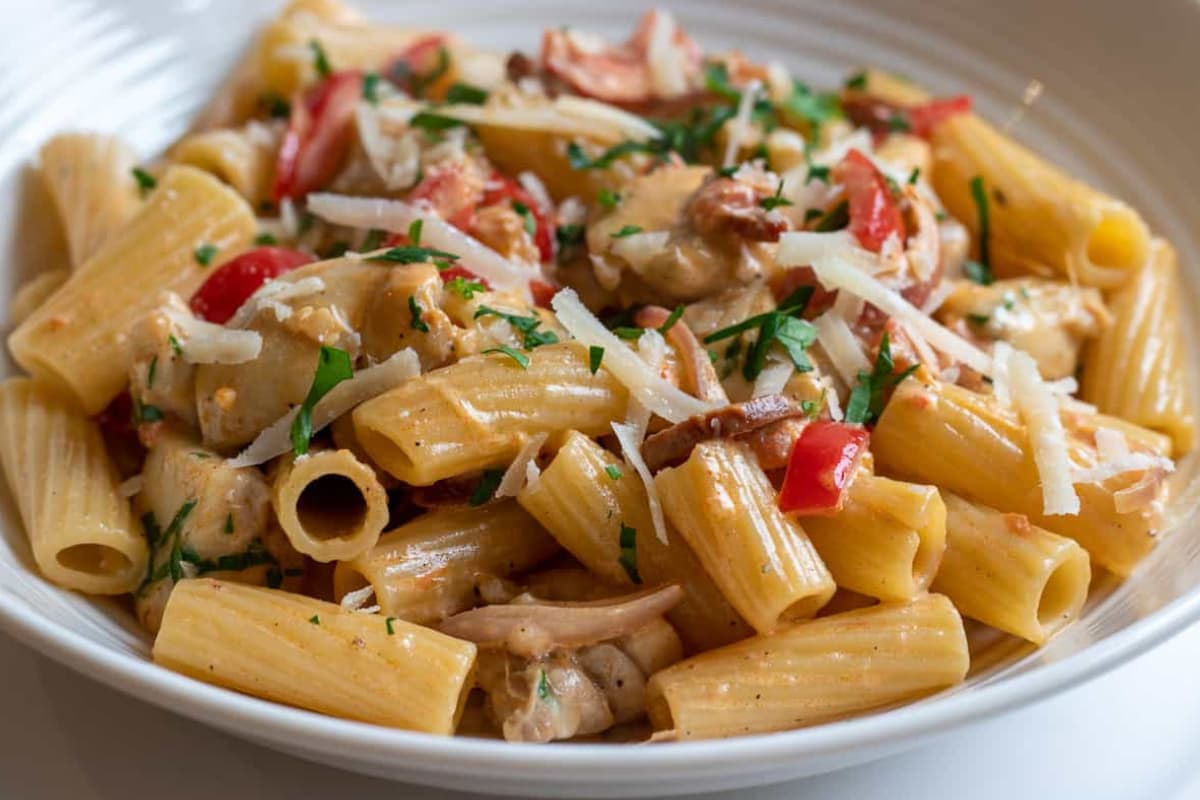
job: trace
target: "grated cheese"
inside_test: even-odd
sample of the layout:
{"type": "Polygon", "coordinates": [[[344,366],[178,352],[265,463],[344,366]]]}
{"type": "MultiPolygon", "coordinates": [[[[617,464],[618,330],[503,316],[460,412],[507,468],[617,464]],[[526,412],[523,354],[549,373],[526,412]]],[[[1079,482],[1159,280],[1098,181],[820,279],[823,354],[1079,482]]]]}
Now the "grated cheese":
{"type": "Polygon", "coordinates": [[[817,331],[817,340],[841,379],[848,385],[853,386],[860,371],[870,371],[871,366],[858,341],[844,319],[837,313],[831,311],[823,314],[812,321],[817,331]]]}
{"type": "MultiPolygon", "coordinates": [[[[277,304],[322,292],[326,287],[322,278],[315,276],[309,276],[298,280],[292,280],[284,278],[267,281],[242,304],[226,324],[229,328],[243,328],[251,322],[260,309],[268,307],[273,303],[277,304]]],[[[276,317],[282,320],[287,317],[280,317],[277,310],[276,317]]]]}
{"type": "Polygon", "coordinates": [[[1174,463],[1163,457],[1146,453],[1128,453],[1111,461],[1106,460],[1092,467],[1084,469],[1073,469],[1071,475],[1072,483],[1098,483],[1115,476],[1129,472],[1148,470],[1162,470],[1169,473],[1174,471],[1174,463]]]}
{"type": "Polygon", "coordinates": [[[1080,501],[1073,485],[1073,471],[1069,456],[1067,437],[1060,418],[1058,404],[1039,375],[1036,361],[1023,351],[1013,350],[1008,358],[1008,369],[1013,401],[1029,433],[1029,440],[1043,493],[1043,513],[1050,515],[1077,515],[1080,510],[1080,501]]]}
{"type": "Polygon", "coordinates": [[[358,611],[363,609],[366,603],[374,597],[375,591],[373,585],[369,584],[361,588],[348,592],[340,599],[339,604],[344,610],[351,611],[358,611]]]}
{"type": "MultiPolygon", "coordinates": [[[[358,405],[383,393],[420,374],[420,364],[416,353],[409,347],[394,354],[385,361],[357,372],[353,377],[337,384],[312,409],[312,429],[315,434],[358,405]]],[[[227,464],[235,468],[259,465],[291,450],[290,428],[299,408],[294,408],[264,430],[240,453],[227,464]]]]}
{"type": "Polygon", "coordinates": [[[1124,434],[1117,429],[1100,427],[1095,431],[1094,438],[1101,461],[1106,462],[1115,461],[1127,455],[1131,452],[1124,434]]]}
{"type": "Polygon", "coordinates": [[[637,439],[637,434],[626,424],[613,422],[611,426],[621,446],[625,459],[641,479],[646,488],[649,508],[656,535],[663,546],[669,544],[661,502],[653,478],[640,452],[640,443],[637,439]]]}
{"type": "MultiPolygon", "coordinates": [[[[666,341],[656,330],[644,330],[638,341],[638,355],[653,373],[661,375],[662,366],[666,356],[666,341]]],[[[628,404],[626,422],[635,432],[638,443],[644,440],[651,416],[651,411],[635,398],[631,398],[628,404]]]]}
{"type": "Polygon", "coordinates": [[[840,405],[840,400],[837,389],[832,380],[829,376],[823,376],[821,382],[824,387],[822,398],[824,399],[832,420],[841,422],[844,418],[844,413],[840,405]]]}
{"type": "Polygon", "coordinates": [[[420,142],[418,133],[407,129],[399,135],[389,135],[383,131],[379,114],[374,106],[365,102],[359,104],[356,110],[357,130],[364,150],[372,167],[390,191],[409,187],[415,183],[420,169],[420,142]]]}
{"type": "Polygon", "coordinates": [[[537,175],[530,171],[523,171],[517,175],[517,180],[526,191],[531,195],[542,210],[554,210],[554,203],[545,185],[537,175]]]}
{"type": "Polygon", "coordinates": [[[1012,395],[1009,376],[1009,360],[1013,350],[1010,345],[1002,341],[998,341],[993,344],[992,359],[992,369],[991,373],[993,393],[998,402],[1007,407],[1012,407],[1012,395]]]}
{"type": "Polygon", "coordinates": [[[262,348],[262,338],[259,332],[227,328],[195,317],[175,298],[173,303],[163,306],[160,310],[179,332],[179,340],[184,361],[191,364],[241,364],[257,358],[262,348]]]}
{"type": "Polygon", "coordinates": [[[755,398],[764,396],[781,394],[789,381],[795,369],[793,363],[788,359],[773,353],[767,357],[767,363],[756,379],[752,387],[751,396],[755,398]]]}
{"type": "Polygon", "coordinates": [[[715,406],[685,393],[648,367],[644,361],[601,323],[583,304],[573,289],[565,288],[556,293],[551,303],[561,325],[583,345],[603,347],[605,351],[602,367],[627,386],[633,396],[654,413],[673,423],[678,423],[691,416],[712,410],[715,406]]]}
{"type": "Polygon", "coordinates": [[[725,124],[728,137],[724,154],[722,166],[727,168],[733,166],[737,161],[737,156],[743,139],[750,130],[754,106],[762,86],[761,82],[757,80],[750,80],[741,94],[735,116],[725,124]]]}
{"type": "Polygon", "coordinates": [[[535,460],[541,448],[549,437],[548,433],[543,432],[532,437],[521,449],[503,475],[494,495],[498,498],[516,496],[523,488],[529,475],[528,468],[531,464],[536,468],[535,460]]]}

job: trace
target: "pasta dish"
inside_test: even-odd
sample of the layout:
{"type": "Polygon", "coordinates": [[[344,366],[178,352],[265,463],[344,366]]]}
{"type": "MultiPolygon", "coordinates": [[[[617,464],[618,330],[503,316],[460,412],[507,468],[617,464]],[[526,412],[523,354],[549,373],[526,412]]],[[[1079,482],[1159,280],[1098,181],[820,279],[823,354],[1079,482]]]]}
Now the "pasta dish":
{"type": "Polygon", "coordinates": [[[41,576],[67,590],[125,598],[163,668],[253,696],[343,718],[432,734],[498,736],[515,742],[688,740],[787,730],[892,707],[960,684],[971,670],[973,630],[1039,646],[1079,617],[1097,576],[1128,577],[1164,532],[1176,461],[1194,448],[1196,425],[1175,251],[1129,205],[1065,174],[975,112],[969,95],[938,97],[881,69],[863,68],[831,92],[811,88],[781,64],[702,48],[669,13],[649,10],[623,43],[553,26],[530,52],[488,53],[450,33],[371,23],[335,0],[294,0],[265,26],[190,129],[159,157],[143,161],[115,135],[67,132],[43,144],[36,168],[58,213],[70,263],[49,263],[14,294],[8,350],[25,375],[0,382],[0,460],[41,576]]]}

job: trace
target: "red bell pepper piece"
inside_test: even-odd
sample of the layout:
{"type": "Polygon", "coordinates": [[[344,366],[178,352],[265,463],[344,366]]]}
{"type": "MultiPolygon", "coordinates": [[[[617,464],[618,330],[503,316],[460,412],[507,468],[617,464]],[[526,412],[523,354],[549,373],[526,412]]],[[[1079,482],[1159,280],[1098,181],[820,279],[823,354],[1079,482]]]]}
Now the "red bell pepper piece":
{"type": "Polygon", "coordinates": [[[948,118],[956,115],[970,112],[972,108],[972,99],[970,95],[961,95],[947,98],[937,98],[920,105],[907,109],[905,113],[912,133],[923,138],[927,138],[931,136],[935,128],[948,118]]]}
{"type": "Polygon", "coordinates": [[[871,161],[858,149],[851,149],[835,169],[834,175],[845,187],[849,204],[849,230],[857,239],[862,247],[873,252],[879,252],[885,240],[894,233],[903,241],[905,234],[904,222],[896,202],[883,176],[871,161]]]}
{"type": "Polygon", "coordinates": [[[813,421],[806,426],[792,448],[779,496],[779,506],[782,511],[801,515],[830,514],[840,509],[844,501],[844,493],[854,476],[860,461],[867,450],[869,434],[866,428],[839,422],[813,421]]]}
{"type": "Polygon", "coordinates": [[[554,256],[552,212],[541,205],[519,182],[499,172],[493,172],[487,183],[481,206],[486,207],[505,202],[517,202],[529,209],[535,223],[534,242],[538,249],[542,263],[551,261],[554,256]]]}
{"type": "Polygon", "coordinates": [[[289,124],[277,158],[273,197],[277,203],[284,198],[300,198],[327,185],[334,178],[344,162],[353,138],[353,116],[362,92],[362,74],[356,71],[337,72],[303,94],[299,102],[293,103],[289,124]]]}
{"type": "Polygon", "coordinates": [[[259,247],[246,252],[227,262],[213,272],[192,297],[189,304],[194,313],[208,321],[219,324],[227,322],[241,305],[261,286],[267,281],[314,260],[312,256],[302,252],[279,247],[259,247]]]}

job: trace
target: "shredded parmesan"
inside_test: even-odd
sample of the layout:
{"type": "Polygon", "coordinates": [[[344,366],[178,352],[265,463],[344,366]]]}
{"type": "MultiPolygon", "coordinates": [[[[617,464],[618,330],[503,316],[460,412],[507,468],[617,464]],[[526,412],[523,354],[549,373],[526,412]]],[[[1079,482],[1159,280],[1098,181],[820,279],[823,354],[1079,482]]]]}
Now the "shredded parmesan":
{"type": "Polygon", "coordinates": [[[531,300],[529,281],[540,274],[533,269],[514,263],[443,220],[433,211],[402,202],[379,198],[360,198],[327,193],[316,193],[308,196],[308,210],[329,222],[361,228],[379,228],[392,232],[405,232],[414,221],[422,219],[422,245],[459,255],[472,271],[496,289],[517,292],[527,300],[531,300]]]}
{"type": "Polygon", "coordinates": [[[1010,387],[1009,370],[1009,360],[1013,351],[1010,345],[1002,341],[998,341],[993,344],[992,359],[992,369],[991,373],[993,393],[997,401],[1003,406],[1012,407],[1012,392],[1010,387]]]}
{"type": "Polygon", "coordinates": [[[541,448],[549,437],[549,433],[540,433],[530,438],[518,453],[503,475],[494,496],[498,498],[515,496],[521,491],[525,484],[528,476],[528,467],[532,464],[536,467],[535,460],[541,448]]]}
{"type": "Polygon", "coordinates": [[[573,289],[565,288],[557,292],[552,301],[552,306],[561,325],[584,345],[604,348],[602,367],[627,386],[634,397],[654,413],[673,423],[678,423],[691,416],[712,410],[715,406],[685,393],[648,367],[644,361],[601,323],[583,304],[573,289]]]}
{"type": "Polygon", "coordinates": [[[191,364],[241,364],[257,358],[262,348],[262,336],[255,331],[232,329],[196,318],[187,310],[170,303],[160,309],[178,331],[183,360],[191,364]]]}
{"type": "Polygon", "coordinates": [[[803,232],[782,234],[777,254],[778,263],[792,265],[810,265],[825,288],[850,292],[902,322],[913,332],[925,338],[933,347],[986,376],[993,369],[988,355],[935,321],[910,304],[897,292],[881,283],[865,271],[856,267],[851,259],[859,256],[847,252],[844,247],[831,246],[828,240],[817,240],[814,248],[812,237],[822,235],[803,232]]]}
{"type": "Polygon", "coordinates": [[[534,199],[543,210],[550,210],[554,208],[554,202],[544,184],[536,174],[530,171],[523,171],[517,175],[518,182],[534,199]]]}
{"type": "Polygon", "coordinates": [[[668,544],[666,525],[660,501],[653,478],[640,452],[640,443],[636,438],[636,434],[629,426],[622,423],[612,422],[612,429],[621,445],[624,456],[629,465],[633,467],[645,486],[647,493],[648,503],[657,538],[664,545],[668,544]]]}
{"type": "MultiPolygon", "coordinates": [[[[291,300],[309,296],[324,291],[326,285],[321,277],[309,276],[299,280],[277,279],[267,281],[242,304],[226,324],[231,328],[243,328],[251,322],[260,309],[274,306],[291,300]]],[[[282,318],[277,310],[275,316],[282,318]]]]}
{"type": "Polygon", "coordinates": [[[1072,395],[1078,391],[1078,384],[1073,375],[1053,381],[1046,382],[1047,389],[1053,394],[1058,395],[1072,395]]]}
{"type": "Polygon", "coordinates": [[[625,260],[636,270],[643,270],[649,262],[666,248],[671,234],[667,231],[649,231],[631,234],[613,239],[609,249],[611,253],[625,260]]]}
{"type": "Polygon", "coordinates": [[[526,463],[525,480],[525,487],[532,488],[537,484],[540,479],[541,471],[536,461],[532,459],[526,463]]]}
{"type": "Polygon", "coordinates": [[[369,584],[361,588],[348,592],[342,597],[339,604],[344,610],[351,611],[357,611],[364,608],[365,604],[374,597],[375,591],[373,585],[369,584]]]}
{"type": "Polygon", "coordinates": [[[667,12],[660,10],[652,11],[651,29],[648,37],[647,56],[653,91],[659,98],[673,98],[683,94],[688,90],[687,55],[675,42],[677,27],[673,17],[667,12]]]}
{"type": "Polygon", "coordinates": [[[119,485],[118,490],[119,495],[124,498],[130,498],[137,495],[143,491],[144,479],[142,474],[137,474],[124,481],[119,485]]]}
{"type": "MultiPolygon", "coordinates": [[[[655,330],[646,329],[639,339],[637,353],[651,371],[655,374],[661,374],[662,365],[666,357],[666,342],[662,335],[655,330]]],[[[644,438],[650,422],[651,411],[635,398],[631,398],[628,404],[626,423],[635,432],[637,441],[641,443],[644,438]]]]}
{"type": "MultiPolygon", "coordinates": [[[[420,364],[416,354],[410,347],[396,353],[385,361],[356,373],[351,379],[337,383],[314,407],[312,413],[312,429],[315,434],[358,405],[391,389],[420,374],[420,364]]],[[[232,467],[237,468],[259,465],[291,450],[290,428],[299,408],[294,408],[258,435],[253,442],[227,464],[232,467]]]]}
{"type": "Polygon", "coordinates": [[[921,312],[927,315],[931,315],[939,309],[950,295],[954,292],[954,287],[952,283],[948,281],[943,281],[934,288],[920,308],[921,312]]]}
{"type": "Polygon", "coordinates": [[[1023,351],[1013,350],[1007,362],[1013,400],[1029,434],[1034,460],[1041,483],[1043,498],[1043,513],[1050,515],[1077,515],[1080,510],[1080,500],[1074,488],[1066,434],[1060,418],[1058,404],[1039,375],[1036,361],[1023,351]]]}
{"type": "Polygon", "coordinates": [[[860,371],[870,371],[871,365],[862,350],[861,346],[846,322],[840,315],[832,311],[822,314],[812,322],[817,331],[817,341],[830,360],[839,377],[849,386],[854,386],[860,371]]]}
{"type": "Polygon", "coordinates": [[[743,139],[751,129],[752,116],[756,100],[762,86],[761,82],[757,80],[751,80],[741,93],[735,116],[725,124],[728,135],[728,139],[723,159],[723,167],[732,167],[737,161],[737,156],[743,139]]]}
{"type": "Polygon", "coordinates": [[[415,183],[420,169],[420,142],[418,132],[406,129],[398,135],[390,135],[384,132],[379,114],[375,106],[368,103],[360,103],[356,110],[358,134],[371,166],[390,191],[409,187],[415,183]]]}
{"type": "Polygon", "coordinates": [[[768,358],[766,364],[754,382],[751,393],[752,397],[760,397],[768,395],[776,395],[783,392],[795,369],[793,363],[788,359],[772,353],[768,358]]]}
{"type": "Polygon", "coordinates": [[[840,405],[840,401],[836,387],[830,377],[824,376],[821,381],[824,387],[822,396],[829,411],[832,421],[842,421],[844,418],[844,414],[840,405]]]}
{"type": "Polygon", "coordinates": [[[1093,437],[1102,462],[1112,462],[1130,454],[1130,450],[1126,438],[1122,432],[1113,428],[1098,427],[1093,437]]]}
{"type": "Polygon", "coordinates": [[[1092,467],[1085,469],[1074,469],[1071,474],[1071,482],[1076,483],[1099,483],[1109,478],[1129,472],[1148,470],[1161,470],[1168,473],[1174,471],[1174,465],[1170,460],[1163,457],[1146,453],[1128,453],[1111,461],[1106,460],[1092,467]]]}

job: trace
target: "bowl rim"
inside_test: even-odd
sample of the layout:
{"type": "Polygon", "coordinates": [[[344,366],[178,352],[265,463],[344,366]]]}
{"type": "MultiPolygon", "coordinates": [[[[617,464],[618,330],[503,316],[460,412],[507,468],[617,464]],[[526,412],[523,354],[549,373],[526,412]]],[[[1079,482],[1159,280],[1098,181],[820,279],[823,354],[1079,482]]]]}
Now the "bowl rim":
{"type": "Polygon", "coordinates": [[[123,693],[216,727],[245,726],[248,731],[275,742],[299,742],[331,752],[352,753],[360,760],[371,755],[415,759],[405,765],[425,771],[487,774],[495,770],[529,770],[529,776],[580,778],[579,770],[596,771],[616,783],[632,782],[662,770],[683,769],[726,770],[732,766],[744,771],[790,756],[816,757],[910,741],[1005,713],[1094,678],[1150,650],[1200,619],[1200,590],[1193,590],[1118,632],[1053,663],[960,692],[856,718],[791,731],[636,747],[604,743],[514,744],[494,739],[432,735],[336,718],[238,693],[178,674],[138,656],[112,650],[46,618],[18,598],[0,592],[0,629],[51,659],[123,693]],[[222,715],[222,723],[213,723],[213,714],[222,715]]]}

